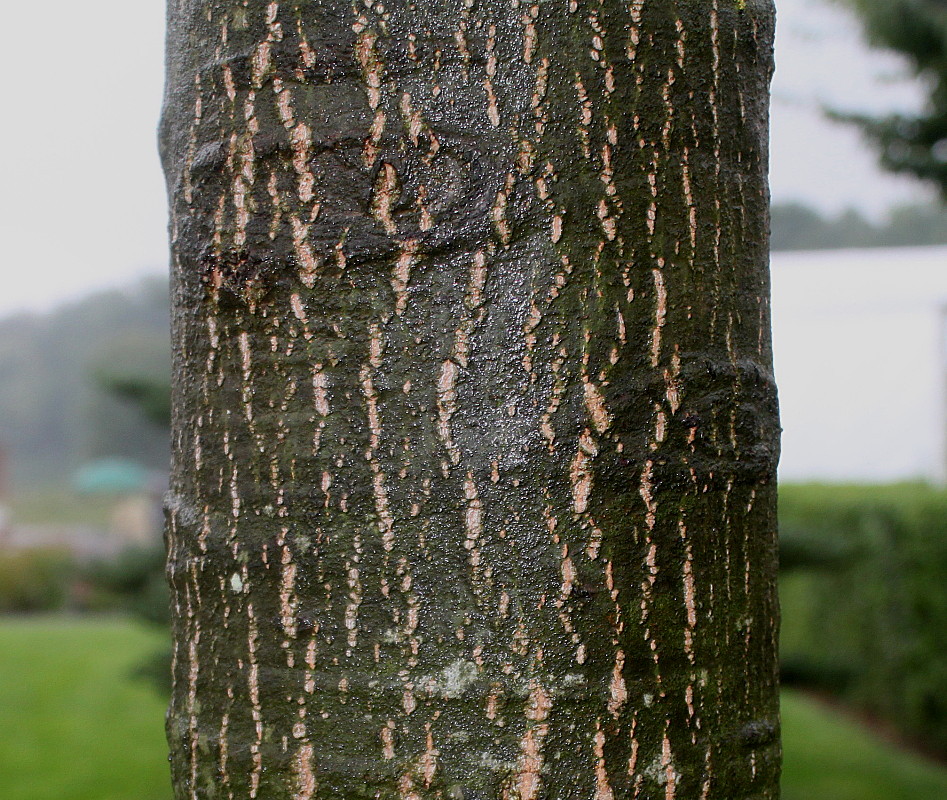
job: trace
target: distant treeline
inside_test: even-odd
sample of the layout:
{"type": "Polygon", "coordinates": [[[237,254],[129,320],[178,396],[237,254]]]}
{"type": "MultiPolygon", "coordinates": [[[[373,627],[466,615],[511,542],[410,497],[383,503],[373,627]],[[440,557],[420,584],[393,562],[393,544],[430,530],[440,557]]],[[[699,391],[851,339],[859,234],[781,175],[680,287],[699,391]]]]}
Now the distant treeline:
{"type": "Polygon", "coordinates": [[[114,456],[131,458],[156,469],[166,468],[170,451],[166,426],[149,420],[140,403],[121,397],[109,384],[145,377],[168,381],[170,362],[168,282],[163,278],[152,278],[127,288],[97,293],[44,314],[19,314],[0,319],[0,440],[14,485],[67,483],[78,465],[92,459],[114,456]]]}
{"type": "Polygon", "coordinates": [[[947,244],[947,208],[936,203],[903,206],[892,209],[882,221],[873,222],[856,210],[850,209],[834,216],[827,217],[811,207],[796,203],[777,203],[772,207],[772,247],[774,251],[906,246],[947,244]]]}

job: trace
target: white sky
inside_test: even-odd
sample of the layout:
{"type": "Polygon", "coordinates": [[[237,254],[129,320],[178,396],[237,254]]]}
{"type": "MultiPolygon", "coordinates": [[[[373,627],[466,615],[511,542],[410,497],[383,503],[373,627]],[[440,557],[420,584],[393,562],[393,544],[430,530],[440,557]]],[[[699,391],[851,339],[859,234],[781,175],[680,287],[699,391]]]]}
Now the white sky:
{"type": "MultiPolygon", "coordinates": [[[[0,226],[0,314],[26,309],[42,309],[85,292],[163,270],[166,260],[164,189],[156,152],[155,133],[162,93],[164,4],[161,0],[49,0],[39,7],[26,3],[7,4],[4,9],[5,42],[0,50],[0,74],[17,77],[4,85],[6,121],[0,133],[0,226]]],[[[884,80],[897,72],[897,62],[861,46],[856,26],[841,11],[821,0],[781,0],[773,112],[772,183],[774,200],[799,199],[829,211],[853,205],[875,214],[894,203],[926,196],[916,184],[884,175],[874,167],[873,156],[854,133],[821,120],[817,107],[822,102],[877,109],[916,102],[915,93],[884,80]]]]}
{"type": "Polygon", "coordinates": [[[159,0],[49,0],[43,3],[4,3],[0,74],[4,75],[4,123],[0,132],[0,255],[0,314],[21,309],[47,308],[60,300],[161,270],[166,262],[165,197],[157,154],[155,133],[162,95],[164,3],[159,0]]]}

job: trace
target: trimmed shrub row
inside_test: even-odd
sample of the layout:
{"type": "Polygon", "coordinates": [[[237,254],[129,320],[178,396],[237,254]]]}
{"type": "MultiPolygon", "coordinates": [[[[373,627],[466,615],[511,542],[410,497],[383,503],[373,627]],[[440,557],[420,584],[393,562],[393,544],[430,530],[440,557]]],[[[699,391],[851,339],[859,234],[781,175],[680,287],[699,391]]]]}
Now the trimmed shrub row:
{"type": "Polygon", "coordinates": [[[889,720],[907,734],[947,753],[947,491],[919,484],[881,486],[783,485],[780,490],[780,512],[782,568],[781,597],[783,612],[782,653],[784,682],[808,685],[834,692],[846,701],[889,720]]]}

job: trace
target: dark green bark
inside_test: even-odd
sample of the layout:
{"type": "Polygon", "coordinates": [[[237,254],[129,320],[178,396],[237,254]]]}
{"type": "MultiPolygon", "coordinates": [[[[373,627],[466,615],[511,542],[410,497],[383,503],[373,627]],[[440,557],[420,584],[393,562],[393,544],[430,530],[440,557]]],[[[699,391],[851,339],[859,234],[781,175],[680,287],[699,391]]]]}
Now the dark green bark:
{"type": "Polygon", "coordinates": [[[168,506],[169,573],[174,596],[175,688],[168,723],[176,798],[448,800],[776,798],[779,766],[776,682],[775,479],[778,428],[769,339],[766,142],[773,17],[769,0],[610,2],[388,2],[171,2],[167,97],[161,137],[172,211],[175,370],[173,479],[168,506]]]}

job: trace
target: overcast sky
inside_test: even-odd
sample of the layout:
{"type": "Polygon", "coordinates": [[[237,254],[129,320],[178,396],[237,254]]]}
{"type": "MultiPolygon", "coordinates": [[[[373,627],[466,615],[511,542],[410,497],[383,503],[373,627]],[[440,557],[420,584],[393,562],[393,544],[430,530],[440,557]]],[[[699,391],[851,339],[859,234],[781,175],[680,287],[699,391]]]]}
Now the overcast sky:
{"type": "MultiPolygon", "coordinates": [[[[18,3],[4,7],[5,42],[0,50],[0,74],[5,74],[5,123],[0,134],[0,232],[3,238],[0,296],[0,314],[27,309],[42,309],[93,289],[124,283],[139,275],[162,271],[166,262],[164,189],[156,152],[155,131],[162,93],[164,3],[159,0],[48,0],[41,5],[18,3]]],[[[914,183],[885,176],[875,168],[873,157],[855,133],[822,120],[820,104],[879,110],[918,103],[918,92],[896,77],[902,71],[897,61],[866,50],[859,40],[857,26],[841,11],[822,0],[781,0],[773,105],[772,184],[774,200],[797,199],[830,211],[853,205],[875,215],[895,203],[931,196],[914,183]]]]}

